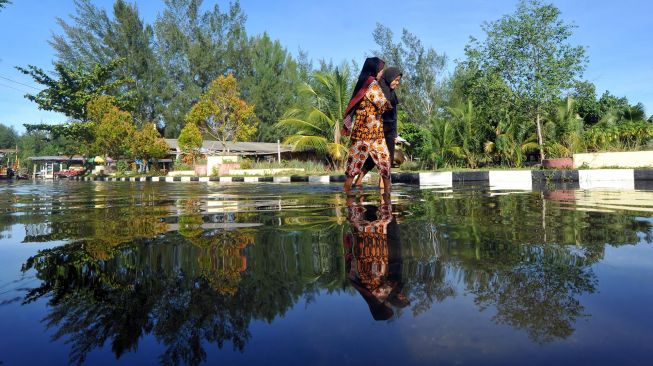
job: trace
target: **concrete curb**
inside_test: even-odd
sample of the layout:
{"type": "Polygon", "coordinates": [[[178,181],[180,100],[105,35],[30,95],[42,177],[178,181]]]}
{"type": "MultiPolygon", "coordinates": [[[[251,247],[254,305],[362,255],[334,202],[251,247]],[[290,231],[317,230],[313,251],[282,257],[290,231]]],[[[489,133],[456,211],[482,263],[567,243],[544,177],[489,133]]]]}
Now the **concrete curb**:
{"type": "MultiPolygon", "coordinates": [[[[392,182],[397,183],[439,188],[451,188],[465,186],[477,186],[486,187],[493,190],[521,190],[528,191],[536,188],[543,189],[548,184],[561,184],[570,189],[606,188],[623,189],[640,189],[653,186],[653,169],[592,169],[588,170],[501,170],[458,172],[430,172],[408,173],[392,173],[392,182]]],[[[318,176],[228,177],[136,177],[123,178],[103,177],[75,177],[70,179],[80,181],[139,182],[188,182],[247,183],[259,183],[263,182],[280,184],[293,183],[325,184],[334,183],[342,183],[345,179],[344,175],[318,176]]]]}

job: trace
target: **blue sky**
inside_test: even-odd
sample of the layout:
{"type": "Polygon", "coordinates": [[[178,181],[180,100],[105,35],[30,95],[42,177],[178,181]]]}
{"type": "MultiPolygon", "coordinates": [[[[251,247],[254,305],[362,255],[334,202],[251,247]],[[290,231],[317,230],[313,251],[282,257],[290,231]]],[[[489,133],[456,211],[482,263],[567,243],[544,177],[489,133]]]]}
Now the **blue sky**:
{"type": "MultiPolygon", "coordinates": [[[[482,38],[481,24],[485,21],[492,21],[514,11],[516,0],[450,0],[356,1],[338,0],[324,1],[302,0],[240,0],[247,17],[247,32],[251,35],[266,31],[295,54],[301,47],[313,60],[324,59],[338,61],[355,59],[360,60],[375,47],[372,37],[372,32],[377,22],[389,26],[398,36],[404,27],[418,36],[425,45],[447,54],[449,70],[453,69],[455,60],[463,57],[463,50],[470,36],[482,38]]],[[[605,89],[618,96],[626,96],[632,103],[641,102],[645,105],[647,115],[653,114],[653,49],[650,45],[653,37],[653,2],[644,0],[552,0],[560,8],[565,19],[578,25],[571,43],[587,46],[589,62],[584,78],[595,83],[599,96],[605,89]]],[[[0,123],[13,126],[19,131],[24,131],[22,123],[56,123],[65,121],[66,117],[60,114],[38,110],[37,105],[23,98],[24,92],[36,92],[32,87],[38,87],[30,78],[17,72],[13,67],[31,64],[50,70],[55,54],[47,42],[54,33],[62,33],[54,18],[59,17],[66,19],[74,10],[73,0],[14,0],[0,14],[0,123]]],[[[145,20],[151,24],[164,6],[162,1],[136,1],[145,20]]],[[[114,0],[95,0],[94,4],[107,9],[111,8],[114,0]]],[[[224,10],[228,7],[228,1],[217,1],[224,10]]],[[[212,6],[216,1],[205,1],[204,7],[212,6]]]]}

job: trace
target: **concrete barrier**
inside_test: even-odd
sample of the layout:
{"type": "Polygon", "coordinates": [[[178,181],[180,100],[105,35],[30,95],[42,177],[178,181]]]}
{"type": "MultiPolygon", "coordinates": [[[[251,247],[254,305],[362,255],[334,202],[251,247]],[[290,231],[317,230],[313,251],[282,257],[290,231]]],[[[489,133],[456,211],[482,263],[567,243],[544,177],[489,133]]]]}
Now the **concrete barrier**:
{"type": "Polygon", "coordinates": [[[581,189],[603,188],[626,189],[634,190],[635,182],[633,169],[603,169],[599,170],[578,170],[579,178],[579,185],[581,189]]]}
{"type": "Polygon", "coordinates": [[[452,187],[453,183],[452,172],[426,172],[422,173],[419,173],[419,184],[422,185],[444,187],[452,187]]]}
{"type": "Polygon", "coordinates": [[[649,167],[653,167],[653,151],[640,151],[636,152],[613,152],[593,153],[573,154],[573,164],[574,168],[586,167],[589,168],[608,168],[612,167],[627,168],[649,167]]]}
{"type": "Polygon", "coordinates": [[[522,170],[524,171],[516,170],[511,171],[509,170],[504,171],[498,170],[500,171],[489,171],[489,181],[490,189],[495,190],[532,190],[532,176],[530,170],[522,170]]]}

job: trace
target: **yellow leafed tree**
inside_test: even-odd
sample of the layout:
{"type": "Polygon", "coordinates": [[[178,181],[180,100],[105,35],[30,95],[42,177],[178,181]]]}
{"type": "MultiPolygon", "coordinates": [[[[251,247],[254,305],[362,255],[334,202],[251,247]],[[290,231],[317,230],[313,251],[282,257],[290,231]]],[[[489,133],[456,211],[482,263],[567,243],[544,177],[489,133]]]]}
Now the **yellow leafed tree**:
{"type": "Polygon", "coordinates": [[[200,96],[200,100],[194,104],[187,116],[186,123],[194,123],[206,134],[222,142],[224,152],[228,141],[247,141],[257,130],[258,122],[254,113],[254,108],[241,99],[235,78],[231,74],[227,76],[221,76],[211,82],[207,90],[200,96]]]}

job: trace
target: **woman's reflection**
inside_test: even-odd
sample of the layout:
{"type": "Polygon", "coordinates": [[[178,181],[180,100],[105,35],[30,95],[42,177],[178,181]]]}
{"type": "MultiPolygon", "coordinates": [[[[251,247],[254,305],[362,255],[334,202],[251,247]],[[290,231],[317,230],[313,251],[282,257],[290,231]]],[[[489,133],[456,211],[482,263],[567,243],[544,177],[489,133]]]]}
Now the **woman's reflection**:
{"type": "Polygon", "coordinates": [[[352,202],[348,202],[348,218],[351,228],[351,233],[346,234],[344,239],[346,270],[348,278],[352,285],[365,299],[375,320],[387,320],[394,316],[394,308],[402,308],[408,305],[409,301],[401,291],[403,287],[402,277],[402,265],[400,235],[399,227],[393,214],[390,204],[383,204],[379,206],[357,204],[352,202]]]}

